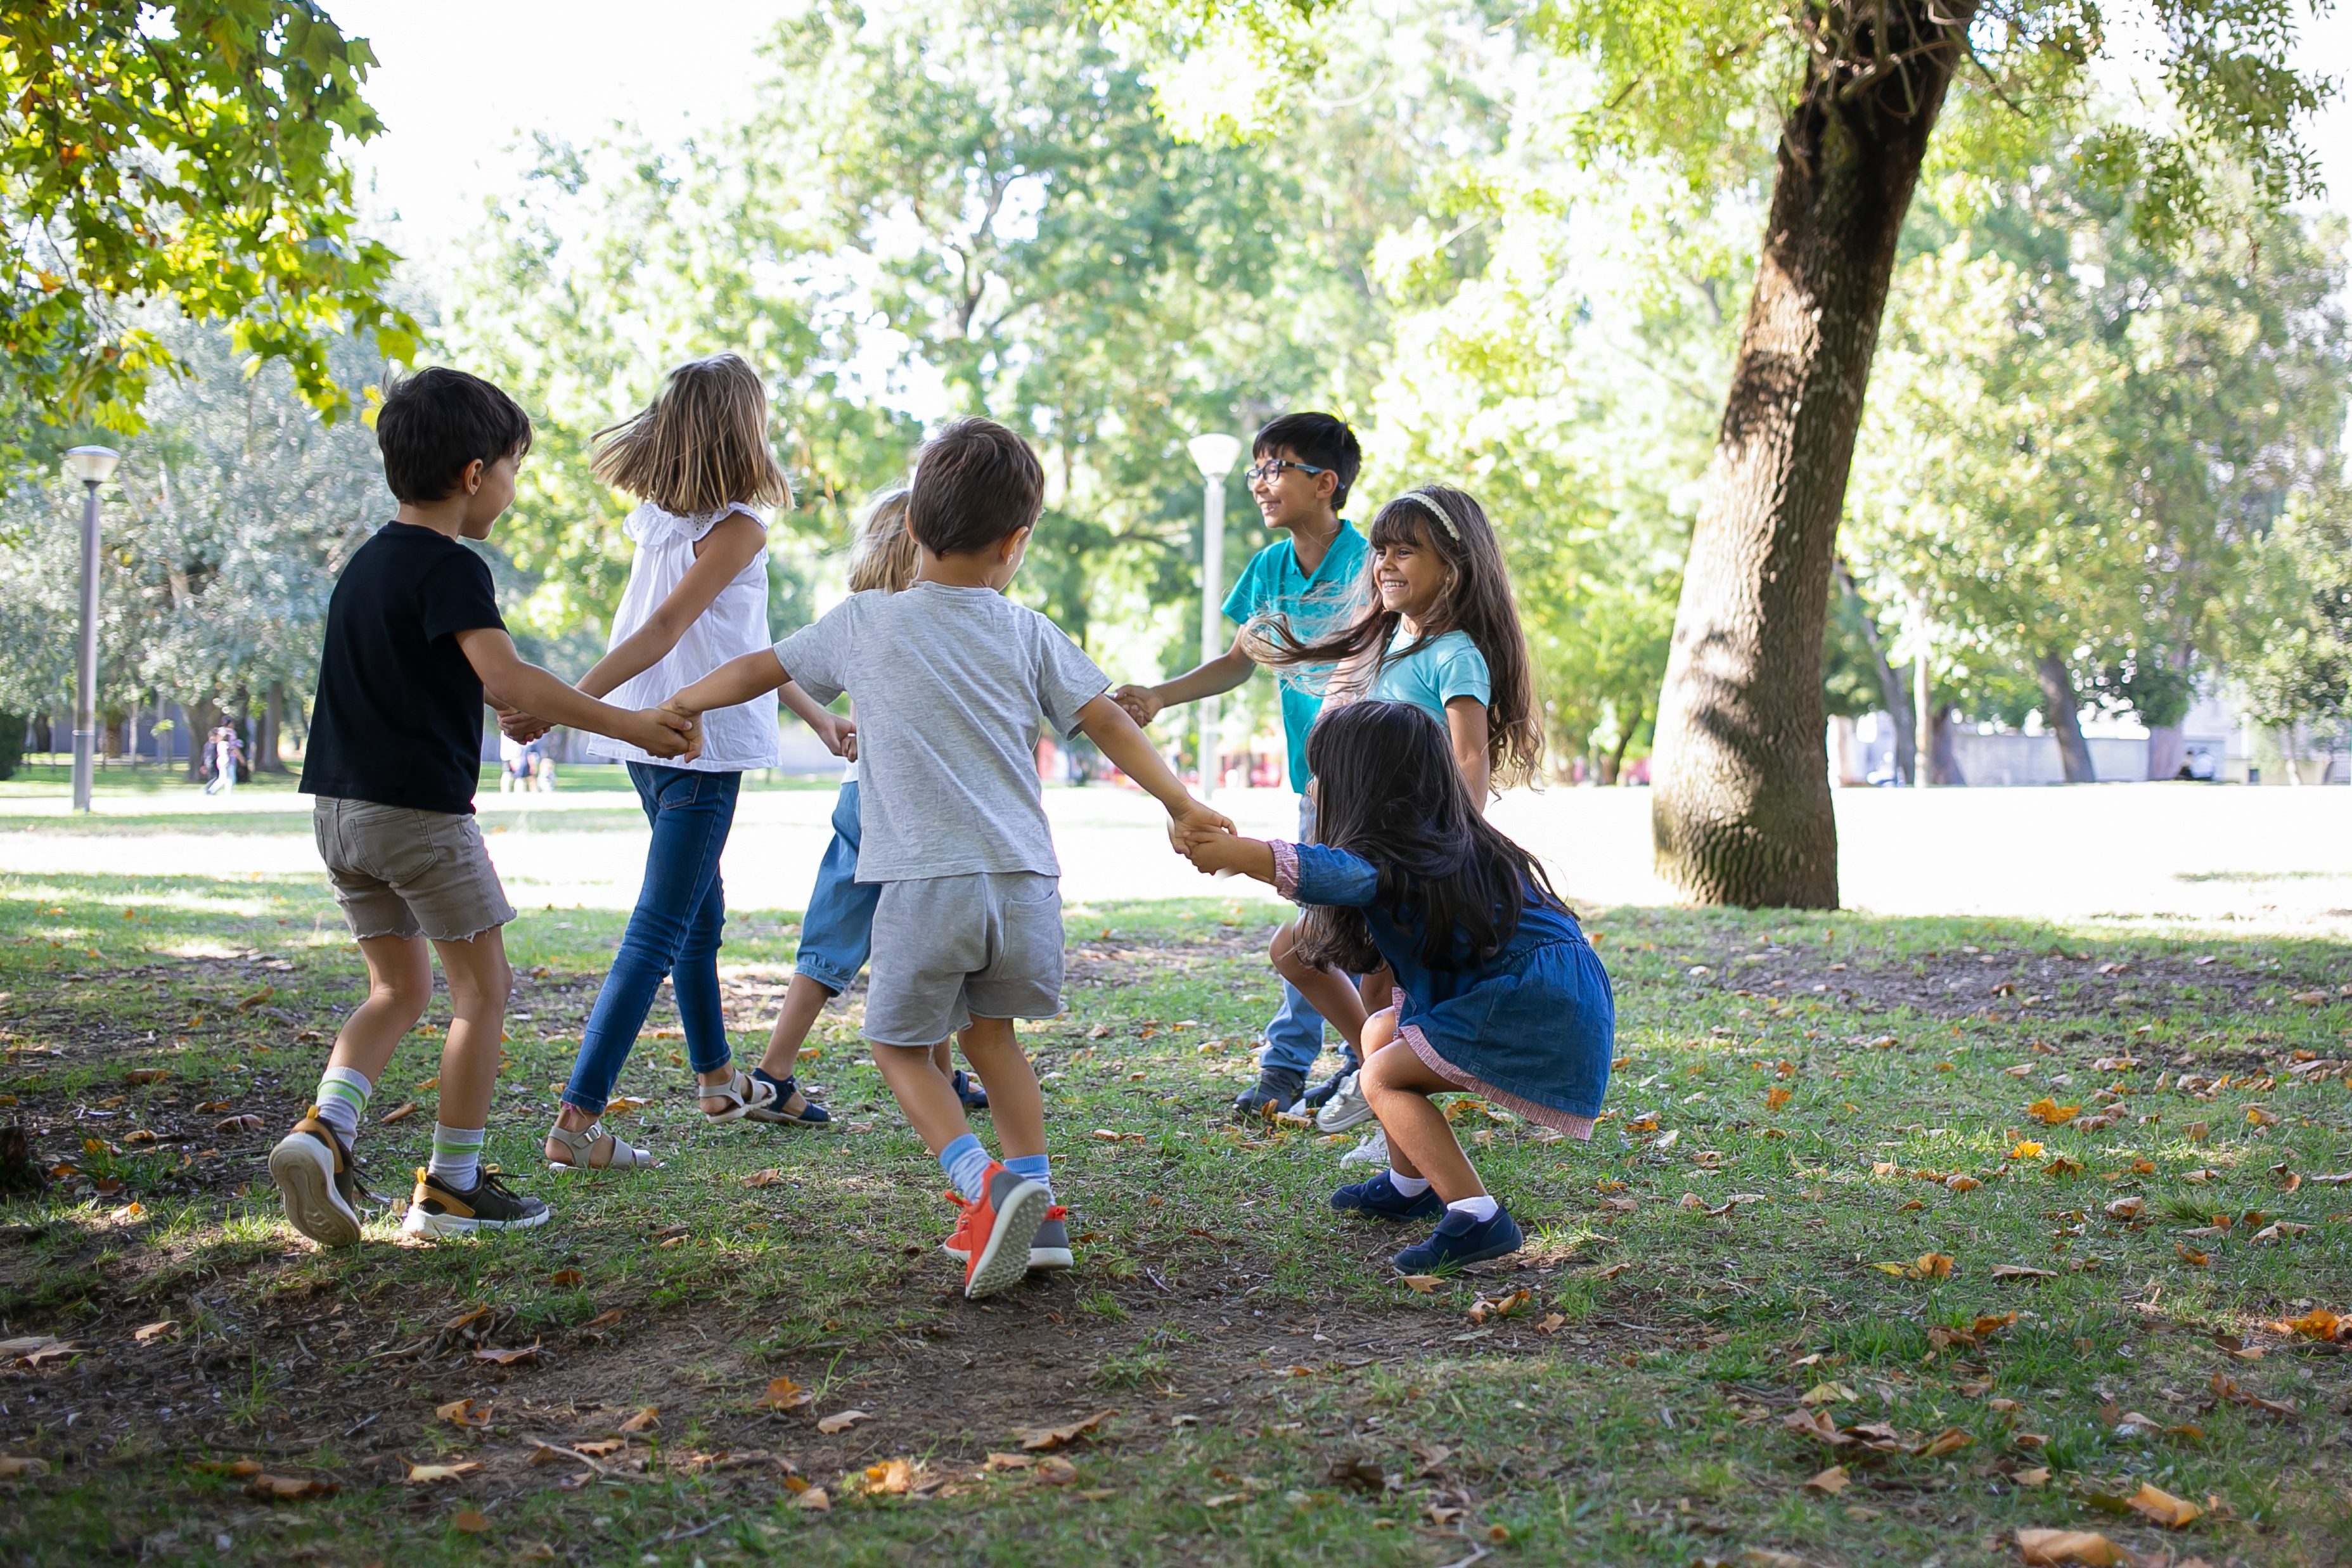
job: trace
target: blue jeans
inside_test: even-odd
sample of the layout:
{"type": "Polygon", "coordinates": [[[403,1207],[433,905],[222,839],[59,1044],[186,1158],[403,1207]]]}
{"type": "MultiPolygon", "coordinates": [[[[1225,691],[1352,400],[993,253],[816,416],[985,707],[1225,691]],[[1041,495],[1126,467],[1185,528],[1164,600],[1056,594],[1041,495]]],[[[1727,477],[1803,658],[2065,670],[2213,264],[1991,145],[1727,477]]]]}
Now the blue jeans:
{"type": "Polygon", "coordinates": [[[653,830],[645,879],[615,959],[593,1008],[563,1101],[591,1114],[601,1113],[665,976],[670,977],[692,1068],[713,1072],[730,1061],[716,963],[725,916],[719,863],[737,804],[740,773],[695,772],[632,762],[627,766],[653,830]]]}
{"type": "MultiPolygon", "coordinates": [[[[1283,1004],[1263,1032],[1264,1044],[1258,1057],[1260,1068],[1287,1068],[1304,1074],[1310,1073],[1323,1049],[1325,1021],[1298,991],[1286,981],[1282,983],[1283,1004]]],[[[1303,794],[1298,798],[1298,841],[1305,842],[1312,839],[1315,816],[1312,800],[1303,794]]]]}
{"type": "Polygon", "coordinates": [[[850,988],[870,952],[873,921],[882,885],[859,883],[854,879],[861,839],[858,780],[844,781],[830,821],[835,833],[823,857],[803,918],[794,968],[837,995],[850,988]]]}

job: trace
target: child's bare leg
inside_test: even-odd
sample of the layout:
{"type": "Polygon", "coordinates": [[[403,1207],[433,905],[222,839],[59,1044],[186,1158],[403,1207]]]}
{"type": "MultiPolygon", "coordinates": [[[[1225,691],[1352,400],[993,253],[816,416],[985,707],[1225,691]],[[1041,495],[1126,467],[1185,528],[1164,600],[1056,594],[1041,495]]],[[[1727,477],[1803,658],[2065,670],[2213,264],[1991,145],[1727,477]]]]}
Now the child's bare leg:
{"type": "MultiPolygon", "coordinates": [[[[804,974],[795,973],[791,982],[759,1069],[779,1080],[793,1076],[798,1053],[825,1005],[835,996],[834,991],[804,974]]],[[[805,1110],[808,1102],[796,1088],[792,1098],[777,1109],[795,1116],[805,1110]]]]}
{"type": "Polygon", "coordinates": [[[379,1082],[399,1043],[423,1016],[433,992],[429,945],[420,937],[383,936],[360,939],[359,945],[369,973],[368,996],[345,1021],[336,1037],[327,1065],[354,1069],[373,1084],[379,1082]]]}
{"type": "Polygon", "coordinates": [[[433,945],[441,961],[452,1006],[452,1020],[441,1056],[438,1120],[446,1127],[485,1129],[496,1082],[506,1008],[513,977],[503,947],[502,929],[492,928],[466,942],[436,942],[433,945]]]}
{"type": "Polygon", "coordinates": [[[1269,958],[1279,975],[1296,988],[1325,1020],[1340,1032],[1351,1050],[1362,1057],[1362,1031],[1368,1013],[1353,984],[1335,971],[1307,965],[1295,952],[1295,925],[1286,924],[1276,934],[1269,951],[1269,958]]]}
{"type": "Polygon", "coordinates": [[[1390,1040],[1368,1057],[1360,1082],[1386,1134],[1391,1164],[1401,1175],[1426,1178],[1447,1204],[1485,1195],[1486,1191],[1454,1136],[1443,1113],[1427,1097],[1434,1092],[1458,1092],[1458,1087],[1433,1074],[1403,1042],[1390,1040]]]}
{"type": "Polygon", "coordinates": [[[1395,1000],[1393,973],[1385,966],[1361,976],[1357,983],[1357,990],[1362,1005],[1368,1014],[1377,1014],[1392,1005],[1395,1000]]]}
{"type": "MultiPolygon", "coordinates": [[[[1042,1098],[1031,1064],[1016,1040],[1013,1019],[974,1017],[958,1038],[965,1059],[988,1088],[991,1111],[1003,1159],[1045,1153],[1042,1098]]],[[[945,1074],[939,1078],[951,1099],[955,1093],[945,1074]]]]}
{"type": "Polygon", "coordinates": [[[900,1047],[875,1043],[870,1049],[899,1107],[929,1152],[935,1155],[971,1130],[964,1110],[947,1077],[937,1070],[933,1052],[937,1047],[900,1047]]]}

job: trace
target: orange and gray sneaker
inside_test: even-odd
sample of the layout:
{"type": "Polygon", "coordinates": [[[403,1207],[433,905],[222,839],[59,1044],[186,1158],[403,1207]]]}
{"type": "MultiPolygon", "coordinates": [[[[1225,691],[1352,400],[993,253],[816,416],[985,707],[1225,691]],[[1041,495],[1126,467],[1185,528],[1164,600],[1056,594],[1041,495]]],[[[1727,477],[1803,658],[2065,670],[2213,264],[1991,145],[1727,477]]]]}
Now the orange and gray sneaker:
{"type": "Polygon", "coordinates": [[[473,1188],[460,1191],[430,1173],[427,1168],[417,1168],[415,1189],[401,1230],[408,1236],[433,1237],[513,1228],[530,1228],[544,1223],[552,1213],[544,1201],[511,1191],[498,1173],[483,1167],[473,1188]]]}
{"type": "Polygon", "coordinates": [[[359,1201],[377,1197],[357,1180],[351,1142],[320,1118],[320,1108],[314,1103],[271,1151],[268,1164],[289,1220],[302,1234],[328,1247],[353,1246],[362,1238],[359,1201]]]}
{"type": "MultiPolygon", "coordinates": [[[[1074,1267],[1066,1224],[1066,1210],[1060,1205],[1048,1205],[1030,1246],[1027,1269],[1034,1271],[1062,1271],[1074,1267]]],[[[957,1226],[940,1245],[940,1251],[968,1265],[971,1254],[970,1235],[972,1213],[977,1206],[950,1190],[944,1195],[961,1209],[957,1226]]]]}
{"type": "Polygon", "coordinates": [[[1000,1163],[991,1163],[983,1180],[982,1198],[964,1205],[959,1226],[942,1248],[965,1257],[967,1269],[965,1298],[975,1299],[1001,1292],[1020,1281],[1030,1267],[1030,1247],[1051,1206],[1051,1194],[1045,1184],[1010,1171],[1000,1163]]]}

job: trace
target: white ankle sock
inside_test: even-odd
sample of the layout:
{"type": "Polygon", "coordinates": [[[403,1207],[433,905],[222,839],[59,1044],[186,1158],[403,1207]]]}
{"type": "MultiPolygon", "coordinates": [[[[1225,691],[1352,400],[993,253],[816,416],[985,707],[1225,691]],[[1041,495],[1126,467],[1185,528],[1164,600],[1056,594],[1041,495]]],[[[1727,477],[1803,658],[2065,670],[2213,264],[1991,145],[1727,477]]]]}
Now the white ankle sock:
{"type": "Polygon", "coordinates": [[[348,1141],[355,1136],[358,1121],[363,1116],[373,1089],[369,1079],[351,1068],[331,1066],[324,1069],[314,1096],[320,1120],[333,1128],[348,1141]]]}
{"type": "Polygon", "coordinates": [[[478,1183],[480,1152],[486,1135],[486,1129],[458,1129],[436,1122],[427,1173],[456,1191],[469,1191],[478,1183]]]}
{"type": "Polygon", "coordinates": [[[1499,1203],[1490,1194],[1481,1194],[1476,1196],[1454,1201],[1446,1205],[1448,1211],[1465,1214],[1479,1224],[1493,1219],[1499,1211],[1499,1203]]]}
{"type": "Polygon", "coordinates": [[[1401,1194],[1409,1197],[1416,1197],[1430,1190],[1431,1183],[1426,1178],[1403,1175],[1391,1165],[1386,1173],[1391,1184],[1401,1194]]]}

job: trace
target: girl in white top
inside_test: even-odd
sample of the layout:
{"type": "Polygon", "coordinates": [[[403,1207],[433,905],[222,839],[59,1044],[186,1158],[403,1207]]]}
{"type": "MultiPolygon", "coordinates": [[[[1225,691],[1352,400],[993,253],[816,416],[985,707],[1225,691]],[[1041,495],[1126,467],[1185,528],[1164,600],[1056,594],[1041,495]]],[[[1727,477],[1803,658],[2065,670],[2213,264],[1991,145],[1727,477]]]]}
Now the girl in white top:
{"type": "MultiPolygon", "coordinates": [[[[578,684],[579,690],[615,701],[656,700],[733,658],[770,647],[766,527],[754,505],[789,503],[789,486],[767,443],[767,395],[755,370],[737,354],[722,354],[677,367],[654,402],[632,420],[598,433],[593,471],[615,488],[643,499],[624,527],[637,549],[604,657],[578,684]]],[[[625,761],[653,830],[643,886],[612,969],[593,1009],[545,1154],[554,1170],[651,1165],[651,1153],[608,1134],[597,1121],[664,977],[670,978],[704,1111],[718,1121],[771,1110],[774,1090],[732,1065],[716,969],[725,904],[719,867],[745,769],[773,767],[779,760],[776,703],[764,700],[704,714],[701,752],[690,761],[661,762],[625,743],[596,738],[590,754],[625,761]]],[[[845,730],[793,686],[780,695],[839,753],[845,730]]]]}

